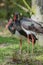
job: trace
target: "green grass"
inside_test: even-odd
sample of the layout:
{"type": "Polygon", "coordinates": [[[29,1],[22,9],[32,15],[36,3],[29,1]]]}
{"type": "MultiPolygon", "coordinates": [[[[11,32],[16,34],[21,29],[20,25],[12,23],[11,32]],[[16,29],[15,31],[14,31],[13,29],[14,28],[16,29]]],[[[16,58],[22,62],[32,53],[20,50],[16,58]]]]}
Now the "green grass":
{"type": "Polygon", "coordinates": [[[19,40],[13,37],[1,37],[0,35],[0,44],[7,43],[11,44],[12,43],[18,43],[19,41],[19,40]]]}
{"type": "MultiPolygon", "coordinates": [[[[16,52],[20,50],[19,45],[20,42],[19,42],[19,39],[16,38],[15,37],[2,37],[0,36],[0,46],[4,44],[6,46],[0,47],[0,64],[3,64],[4,61],[4,62],[6,57],[12,57],[13,58],[13,53],[16,58],[18,57],[18,54],[16,52]],[[16,53],[16,54],[15,53],[16,53]]],[[[33,57],[35,60],[43,61],[43,47],[40,46],[39,45],[35,44],[35,46],[34,46],[34,55],[35,55],[35,58],[33,57]]],[[[27,42],[26,39],[24,39],[22,40],[23,44],[22,44],[22,55],[21,56],[19,56],[21,58],[21,56],[23,56],[23,54],[25,55],[27,53],[30,51],[30,55],[32,50],[32,44],[31,44],[28,46],[28,43],[27,42]]],[[[22,59],[25,60],[26,59],[26,56],[25,59],[22,59]]],[[[22,63],[21,65],[23,65],[22,63]]],[[[31,57],[31,55],[30,56],[31,57]]],[[[23,58],[23,57],[22,57],[23,58]]]]}

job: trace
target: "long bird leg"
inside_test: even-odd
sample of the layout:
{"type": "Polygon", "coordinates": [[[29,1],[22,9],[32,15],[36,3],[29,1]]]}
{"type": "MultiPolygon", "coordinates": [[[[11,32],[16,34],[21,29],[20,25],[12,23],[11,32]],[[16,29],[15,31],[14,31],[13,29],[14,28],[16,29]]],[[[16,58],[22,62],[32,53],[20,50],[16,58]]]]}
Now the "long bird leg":
{"type": "Polygon", "coordinates": [[[22,45],[22,39],[20,39],[20,53],[21,55],[22,45]]]}
{"type": "Polygon", "coordinates": [[[33,55],[34,43],[34,38],[32,34],[31,33],[32,43],[32,53],[33,55]]]}
{"type": "Polygon", "coordinates": [[[27,39],[29,45],[30,43],[29,34],[28,36],[27,34],[27,39]]]}
{"type": "MultiPolygon", "coordinates": [[[[28,45],[30,44],[29,34],[28,36],[27,34],[27,39],[28,45]]],[[[28,47],[29,47],[29,46],[28,46],[28,47]]]]}

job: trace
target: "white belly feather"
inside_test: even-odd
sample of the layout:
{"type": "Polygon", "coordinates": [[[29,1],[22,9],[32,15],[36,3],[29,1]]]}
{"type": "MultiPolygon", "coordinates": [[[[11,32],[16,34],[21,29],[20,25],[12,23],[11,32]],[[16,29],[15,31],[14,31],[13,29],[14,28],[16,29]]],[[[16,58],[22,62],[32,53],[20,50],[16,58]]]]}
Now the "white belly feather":
{"type": "Polygon", "coordinates": [[[32,34],[36,35],[36,33],[32,31],[28,30],[26,30],[22,25],[22,28],[27,35],[32,34]]]}

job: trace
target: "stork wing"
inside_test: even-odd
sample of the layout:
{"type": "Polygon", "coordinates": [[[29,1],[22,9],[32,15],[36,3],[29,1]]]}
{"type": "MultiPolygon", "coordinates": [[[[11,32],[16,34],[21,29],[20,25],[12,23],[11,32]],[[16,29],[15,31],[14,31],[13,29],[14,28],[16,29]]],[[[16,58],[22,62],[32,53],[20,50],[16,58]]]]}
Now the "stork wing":
{"type": "Polygon", "coordinates": [[[29,30],[29,26],[30,28],[32,24],[32,21],[26,19],[22,19],[21,22],[21,27],[22,25],[25,29],[29,30]]]}
{"type": "Polygon", "coordinates": [[[22,26],[27,30],[28,30],[40,33],[41,32],[43,31],[40,24],[30,19],[25,19],[27,18],[21,20],[21,26],[22,26]]]}

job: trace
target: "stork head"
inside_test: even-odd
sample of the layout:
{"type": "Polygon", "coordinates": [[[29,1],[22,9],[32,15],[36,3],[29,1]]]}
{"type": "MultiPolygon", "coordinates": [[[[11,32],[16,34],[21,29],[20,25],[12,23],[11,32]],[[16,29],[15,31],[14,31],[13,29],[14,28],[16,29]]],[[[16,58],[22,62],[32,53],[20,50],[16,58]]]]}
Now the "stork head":
{"type": "Polygon", "coordinates": [[[19,20],[20,16],[19,18],[20,14],[17,12],[14,13],[14,19],[13,17],[14,21],[19,20]]]}

